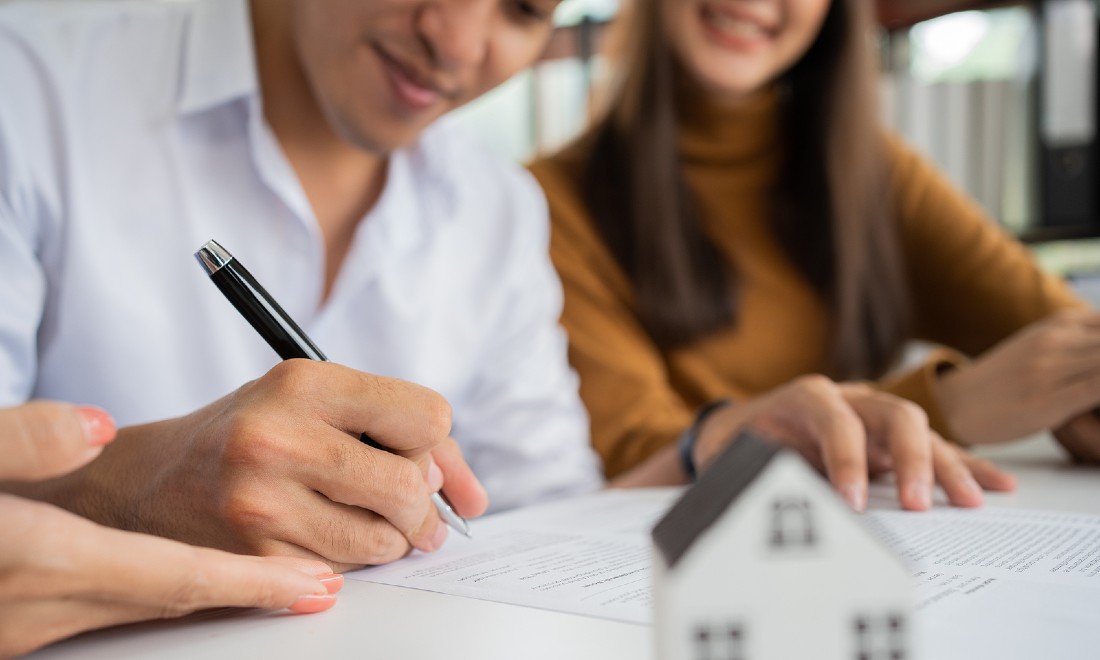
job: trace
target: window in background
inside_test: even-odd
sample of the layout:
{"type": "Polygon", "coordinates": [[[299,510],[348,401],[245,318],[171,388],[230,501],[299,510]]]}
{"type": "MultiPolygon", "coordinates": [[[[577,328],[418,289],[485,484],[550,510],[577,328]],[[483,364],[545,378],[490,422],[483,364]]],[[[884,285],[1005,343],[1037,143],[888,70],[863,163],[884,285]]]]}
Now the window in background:
{"type": "Polygon", "coordinates": [[[884,85],[887,122],[942,169],[955,184],[975,198],[990,215],[1018,234],[1034,225],[1038,214],[1032,99],[1036,65],[1037,34],[1032,10],[1023,6],[992,10],[960,12],[917,24],[908,31],[891,34],[888,53],[889,67],[884,85]]]}

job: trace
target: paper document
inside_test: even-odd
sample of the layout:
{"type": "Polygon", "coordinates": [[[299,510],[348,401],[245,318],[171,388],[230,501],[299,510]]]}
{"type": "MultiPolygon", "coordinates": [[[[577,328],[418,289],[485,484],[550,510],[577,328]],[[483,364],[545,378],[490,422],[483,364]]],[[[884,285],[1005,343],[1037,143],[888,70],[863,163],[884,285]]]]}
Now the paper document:
{"type": "Polygon", "coordinates": [[[677,488],[627,491],[609,490],[592,495],[504,513],[470,521],[473,540],[452,536],[440,551],[430,554],[416,553],[395,563],[348,574],[348,578],[636,623],[648,623],[651,619],[651,599],[649,531],[681,492],[677,488]]]}
{"type": "MultiPolygon", "coordinates": [[[[1081,657],[1083,640],[1100,655],[1100,515],[989,508],[971,510],[940,508],[929,512],[873,511],[863,515],[868,528],[910,564],[915,576],[920,637],[927,642],[922,657],[1081,657]]],[[[679,495],[677,488],[643,491],[610,491],[472,521],[474,540],[453,537],[441,551],[428,555],[418,553],[396,563],[349,574],[355,579],[642,624],[651,622],[650,547],[649,530],[679,495]]]]}
{"type": "Polygon", "coordinates": [[[922,644],[922,658],[1100,658],[1100,539],[1100,516],[1024,509],[987,508],[975,510],[941,509],[926,513],[875,511],[864,516],[875,534],[913,567],[915,574],[918,636],[922,644]]]}

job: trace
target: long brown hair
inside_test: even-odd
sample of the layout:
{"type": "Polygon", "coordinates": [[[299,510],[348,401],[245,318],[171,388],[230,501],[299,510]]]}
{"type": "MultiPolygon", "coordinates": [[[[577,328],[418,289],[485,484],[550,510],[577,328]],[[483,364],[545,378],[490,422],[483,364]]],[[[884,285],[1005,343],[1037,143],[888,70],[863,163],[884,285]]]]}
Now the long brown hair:
{"type": "MultiPolygon", "coordinates": [[[[909,307],[900,248],[888,201],[883,144],[878,122],[870,9],[866,0],[833,0],[819,35],[804,57],[781,77],[780,122],[785,154],[773,192],[772,230],[785,252],[827,305],[831,320],[831,343],[825,372],[837,378],[879,375],[894,360],[909,331],[909,307]]],[[[675,92],[680,71],[658,22],[659,0],[635,0],[618,21],[621,76],[608,97],[607,110],[586,136],[591,145],[584,178],[584,197],[608,246],[635,285],[640,320],[657,343],[666,349],[682,346],[733,323],[737,313],[737,273],[706,234],[680,168],[675,92]]]]}

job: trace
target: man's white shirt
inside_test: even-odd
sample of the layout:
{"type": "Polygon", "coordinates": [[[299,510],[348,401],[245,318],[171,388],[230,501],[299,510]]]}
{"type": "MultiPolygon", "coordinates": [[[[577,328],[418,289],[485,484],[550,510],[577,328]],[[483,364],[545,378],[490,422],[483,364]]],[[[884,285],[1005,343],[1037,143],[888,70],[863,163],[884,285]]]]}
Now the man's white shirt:
{"type": "Polygon", "coordinates": [[[103,406],[122,426],[188,414],[266,372],[279,359],[204,276],[191,254],[214,237],[242,261],[332,360],[363,371],[405,379],[436,389],[454,408],[454,434],[497,509],[599,487],[599,464],[588,444],[588,423],[566,355],[566,339],[558,324],[562,293],[548,256],[548,215],[538,186],[520,168],[494,159],[441,121],[414,145],[391,155],[382,198],[359,225],[329,299],[322,304],[324,249],[320,230],[300,183],[263,117],[245,0],[170,3],[36,2],[0,7],[0,406],[44,397],[103,406]]]}

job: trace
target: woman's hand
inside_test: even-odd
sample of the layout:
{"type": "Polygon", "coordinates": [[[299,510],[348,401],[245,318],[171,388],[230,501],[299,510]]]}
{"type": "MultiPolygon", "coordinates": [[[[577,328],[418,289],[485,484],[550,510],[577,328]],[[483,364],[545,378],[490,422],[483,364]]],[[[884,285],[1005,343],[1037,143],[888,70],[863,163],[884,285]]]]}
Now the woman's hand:
{"type": "Polygon", "coordinates": [[[1100,465],[1100,418],[1096,412],[1090,411],[1076,417],[1054,430],[1053,434],[1056,439],[1076,462],[1090,465],[1100,465]]]}
{"type": "Polygon", "coordinates": [[[78,407],[66,404],[46,401],[36,401],[12,408],[0,409],[0,480],[37,481],[62,475],[81,467],[98,456],[116,436],[115,423],[106,412],[94,407],[78,407]]]}
{"type": "MultiPolygon", "coordinates": [[[[84,630],[134,621],[177,616],[214,606],[286,608],[299,612],[316,612],[330,608],[343,581],[325,563],[303,559],[245,557],[153,537],[106,528],[46,504],[0,494],[0,529],[5,530],[0,548],[0,658],[18,655],[84,630]]],[[[87,463],[115,436],[114,422],[101,410],[47,402],[38,402],[0,411],[0,474],[6,479],[43,478],[63,473],[87,463]]]]}
{"type": "Polygon", "coordinates": [[[938,482],[954,505],[972,507],[982,504],[982,490],[1012,490],[1015,486],[1014,477],[950,444],[929,428],[926,414],[918,405],[861,384],[837,384],[822,376],[806,376],[766,394],[713,413],[702,426],[696,448],[695,463],[704,469],[741,430],[750,428],[784,446],[799,452],[826,477],[854,510],[861,511],[866,507],[869,475],[890,471],[896,472],[899,501],[905,509],[925,510],[931,507],[933,483],[938,482]]]}
{"type": "MultiPolygon", "coordinates": [[[[971,444],[985,444],[1007,441],[1049,429],[1056,429],[1100,404],[1100,312],[1073,310],[1063,312],[1028,326],[991,349],[970,364],[944,374],[938,383],[937,396],[948,425],[961,441],[971,444]]],[[[1100,435],[1091,433],[1088,452],[1094,459],[1100,455],[1100,435]]]]}

